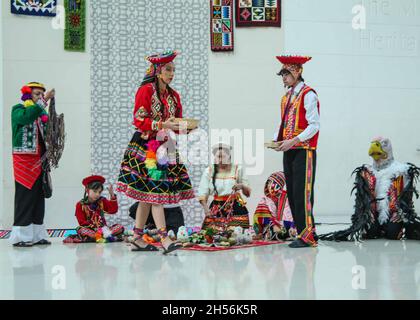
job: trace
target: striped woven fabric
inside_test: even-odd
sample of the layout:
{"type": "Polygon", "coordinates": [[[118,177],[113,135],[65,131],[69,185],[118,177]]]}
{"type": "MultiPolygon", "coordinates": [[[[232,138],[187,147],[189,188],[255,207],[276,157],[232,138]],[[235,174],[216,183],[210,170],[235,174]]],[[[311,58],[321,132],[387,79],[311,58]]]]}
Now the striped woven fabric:
{"type": "MultiPolygon", "coordinates": [[[[75,232],[75,230],[73,229],[47,229],[47,231],[48,235],[52,238],[64,238],[67,233],[71,232],[75,232]]],[[[8,239],[10,236],[11,231],[9,230],[0,230],[0,239],[8,239]]]]}
{"type": "Polygon", "coordinates": [[[68,229],[50,229],[46,231],[51,238],[60,238],[64,237],[67,232],[68,231],[72,231],[68,229]]]}
{"type": "Polygon", "coordinates": [[[0,230],[0,239],[8,239],[10,235],[11,231],[9,230],[0,230]]]}
{"type": "Polygon", "coordinates": [[[14,176],[16,181],[27,188],[31,190],[33,186],[41,173],[41,162],[39,154],[33,155],[19,155],[13,154],[13,160],[14,176]],[[27,169],[30,168],[30,170],[27,169]]]}
{"type": "MultiPolygon", "coordinates": [[[[197,244],[190,247],[184,247],[179,250],[194,251],[200,251],[209,252],[224,251],[250,248],[254,247],[269,246],[273,245],[286,244],[286,242],[282,241],[271,241],[255,240],[248,244],[247,244],[231,246],[230,247],[218,246],[203,244],[197,244]]],[[[163,246],[159,243],[154,243],[152,244],[156,247],[160,248],[163,246]]]]}

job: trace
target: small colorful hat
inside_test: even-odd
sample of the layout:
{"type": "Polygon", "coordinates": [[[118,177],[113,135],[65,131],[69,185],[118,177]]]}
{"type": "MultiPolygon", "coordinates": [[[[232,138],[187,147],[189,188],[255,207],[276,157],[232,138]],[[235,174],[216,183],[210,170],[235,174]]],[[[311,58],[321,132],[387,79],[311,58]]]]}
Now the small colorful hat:
{"type": "Polygon", "coordinates": [[[156,54],[146,57],[146,60],[155,65],[164,65],[168,63],[172,62],[179,53],[176,51],[168,51],[161,54],[156,54]]]}
{"type": "Polygon", "coordinates": [[[21,88],[22,97],[21,100],[25,102],[25,101],[32,100],[32,90],[35,89],[41,89],[45,92],[46,91],[45,87],[42,83],[36,82],[30,82],[21,88]]]}
{"type": "MultiPolygon", "coordinates": [[[[33,89],[40,89],[44,91],[45,93],[46,89],[44,85],[44,84],[37,82],[29,82],[29,83],[22,87],[21,90],[22,95],[21,99],[23,102],[24,107],[29,108],[27,107],[31,107],[35,104],[32,99],[32,93],[33,89]]],[[[49,118],[47,110],[43,110],[40,116],[41,120],[44,124],[48,122],[49,118]]]]}
{"type": "Polygon", "coordinates": [[[283,64],[282,70],[278,73],[278,75],[282,75],[286,72],[297,71],[301,69],[303,69],[304,64],[312,59],[313,58],[309,56],[287,55],[281,55],[283,56],[279,56],[275,57],[283,64]]]}
{"type": "Polygon", "coordinates": [[[37,82],[31,82],[26,85],[26,86],[32,89],[41,89],[45,92],[46,90],[45,85],[41,83],[37,82]]]}
{"type": "Polygon", "coordinates": [[[99,183],[104,184],[106,180],[103,176],[97,175],[94,175],[87,177],[83,179],[82,184],[86,187],[93,182],[101,182],[99,183]]]}
{"type": "Polygon", "coordinates": [[[272,174],[267,180],[265,185],[264,192],[266,196],[272,199],[276,199],[280,197],[284,188],[286,184],[286,181],[285,176],[283,172],[279,171],[272,174]]]}
{"type": "Polygon", "coordinates": [[[282,56],[277,56],[276,58],[284,65],[302,65],[311,60],[312,58],[313,57],[307,56],[300,56],[294,55],[296,56],[288,55],[284,55],[282,56]]]}

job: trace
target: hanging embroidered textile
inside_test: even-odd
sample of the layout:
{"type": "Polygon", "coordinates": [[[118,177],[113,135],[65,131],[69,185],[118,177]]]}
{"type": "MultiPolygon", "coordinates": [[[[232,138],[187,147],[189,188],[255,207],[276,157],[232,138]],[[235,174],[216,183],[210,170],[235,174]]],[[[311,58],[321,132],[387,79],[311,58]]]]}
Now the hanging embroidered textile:
{"type": "Polygon", "coordinates": [[[26,15],[41,16],[56,16],[57,0],[11,0],[11,13],[14,14],[26,15]]]}
{"type": "Polygon", "coordinates": [[[211,51],[234,51],[234,43],[233,20],[233,0],[210,0],[210,10],[211,18],[210,16],[211,26],[211,51]]]}
{"type": "Polygon", "coordinates": [[[235,0],[235,6],[236,26],[239,27],[260,26],[264,27],[270,26],[277,27],[281,27],[281,0],[235,0]]]}
{"type": "Polygon", "coordinates": [[[85,21],[86,17],[86,0],[64,0],[66,17],[65,24],[65,50],[71,51],[75,51],[84,52],[85,50],[86,25],[85,21]]]}

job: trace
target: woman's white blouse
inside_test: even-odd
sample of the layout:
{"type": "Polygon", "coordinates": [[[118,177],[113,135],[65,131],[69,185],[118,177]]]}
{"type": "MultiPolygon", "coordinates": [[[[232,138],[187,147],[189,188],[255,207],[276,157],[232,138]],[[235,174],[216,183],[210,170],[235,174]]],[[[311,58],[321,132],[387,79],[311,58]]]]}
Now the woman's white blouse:
{"type": "MultiPolygon", "coordinates": [[[[233,191],[232,189],[235,185],[240,183],[246,185],[244,186],[249,186],[247,177],[245,176],[244,171],[241,166],[237,165],[232,165],[230,172],[217,173],[215,183],[217,190],[217,196],[225,196],[230,195],[233,191]]],[[[206,200],[210,196],[216,194],[214,188],[212,180],[214,170],[214,166],[209,166],[202,174],[201,180],[198,192],[198,200],[206,200]]]]}

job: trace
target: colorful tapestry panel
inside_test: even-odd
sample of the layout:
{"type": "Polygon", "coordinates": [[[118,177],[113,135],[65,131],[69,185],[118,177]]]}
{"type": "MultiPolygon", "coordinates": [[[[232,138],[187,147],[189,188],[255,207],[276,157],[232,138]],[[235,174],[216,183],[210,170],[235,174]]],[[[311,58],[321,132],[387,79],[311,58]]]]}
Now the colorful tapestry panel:
{"type": "Polygon", "coordinates": [[[85,21],[86,17],[86,0],[64,0],[66,17],[65,26],[65,50],[71,51],[75,51],[84,52],[85,50],[86,25],[85,21]]]}
{"type": "Polygon", "coordinates": [[[233,17],[233,0],[210,0],[211,42],[211,51],[233,51],[234,47],[233,17]]]}
{"type": "Polygon", "coordinates": [[[56,16],[57,0],[11,0],[11,13],[14,14],[28,15],[39,16],[56,16]]]}
{"type": "Polygon", "coordinates": [[[237,27],[262,26],[268,26],[281,27],[281,0],[235,0],[236,24],[237,27]]]}

